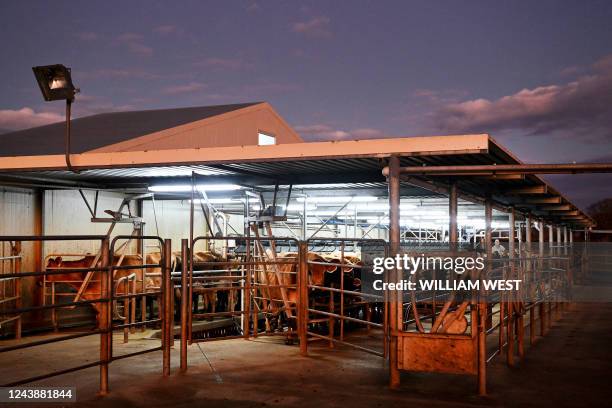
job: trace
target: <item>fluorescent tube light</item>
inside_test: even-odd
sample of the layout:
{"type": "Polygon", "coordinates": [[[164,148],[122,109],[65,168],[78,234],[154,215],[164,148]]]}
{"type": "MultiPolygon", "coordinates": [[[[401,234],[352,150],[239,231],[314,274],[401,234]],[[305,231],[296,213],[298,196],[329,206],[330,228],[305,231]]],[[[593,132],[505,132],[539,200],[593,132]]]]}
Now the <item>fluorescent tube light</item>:
{"type": "Polygon", "coordinates": [[[301,202],[305,200],[310,203],[325,203],[344,204],[350,201],[351,203],[358,202],[370,202],[375,201],[379,198],[372,196],[323,196],[319,197],[298,197],[296,201],[301,202]]]}
{"type": "MultiPolygon", "coordinates": [[[[147,190],[154,192],[187,192],[191,191],[191,184],[177,184],[175,185],[163,185],[149,186],[147,190]]],[[[196,185],[196,190],[211,191],[230,191],[237,190],[241,188],[239,185],[229,184],[200,184],[196,185]]]]}

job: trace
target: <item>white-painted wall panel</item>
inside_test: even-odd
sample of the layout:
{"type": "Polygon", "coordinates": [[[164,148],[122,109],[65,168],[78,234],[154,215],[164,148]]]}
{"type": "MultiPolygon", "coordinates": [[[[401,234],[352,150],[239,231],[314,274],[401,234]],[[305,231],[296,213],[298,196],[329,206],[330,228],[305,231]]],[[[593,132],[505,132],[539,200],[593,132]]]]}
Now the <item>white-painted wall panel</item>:
{"type": "MultiPolygon", "coordinates": [[[[38,234],[36,224],[37,194],[34,190],[0,187],[0,235],[24,235],[29,236],[38,234]]],[[[26,307],[40,304],[40,288],[36,283],[40,278],[28,277],[21,280],[21,286],[22,306],[26,307]]],[[[36,271],[37,262],[34,242],[23,241],[22,246],[22,263],[21,272],[36,271]]],[[[24,331],[31,324],[31,320],[39,317],[30,313],[22,315],[24,331]]],[[[0,246],[0,256],[10,256],[10,246],[7,242],[0,246]]],[[[0,262],[0,268],[5,273],[13,272],[9,261],[0,262]]],[[[13,333],[14,326],[10,323],[0,329],[0,334],[13,333]]],[[[14,307],[14,303],[5,303],[4,306],[8,308],[14,307]]],[[[3,284],[0,283],[0,291],[4,291],[3,284]]],[[[11,284],[6,283],[8,290],[11,284]]],[[[12,291],[7,293],[8,296],[12,295],[12,291]]]]}
{"type": "MultiPolygon", "coordinates": [[[[7,188],[0,188],[0,235],[33,235],[36,233],[35,228],[35,194],[32,190],[7,188]]],[[[35,265],[35,261],[32,250],[33,244],[30,242],[22,242],[22,249],[24,256],[22,263],[22,270],[32,270],[35,265]]]]}
{"type": "MultiPolygon", "coordinates": [[[[72,190],[49,190],[45,192],[43,222],[45,235],[105,235],[109,229],[110,223],[91,223],[91,215],[78,191],[72,190]]],[[[45,256],[50,254],[73,253],[97,253],[99,249],[99,241],[47,241],[44,247],[45,256]]],[[[97,217],[110,217],[104,210],[117,211],[123,199],[123,194],[110,192],[100,192],[98,200],[97,217]]],[[[113,231],[112,237],[119,235],[128,235],[132,234],[133,226],[129,224],[117,224],[113,231]]],[[[86,191],[85,194],[93,207],[93,192],[86,191]]],[[[136,253],[136,242],[134,244],[127,253],[136,253]]],[[[135,204],[132,202],[131,211],[135,215],[135,204]]]]}
{"type": "MultiPolygon", "coordinates": [[[[165,239],[172,239],[172,251],[180,251],[181,243],[181,239],[189,239],[190,219],[190,205],[189,200],[155,200],[155,213],[153,210],[153,203],[150,199],[143,202],[143,218],[145,222],[145,235],[157,235],[165,239]]],[[[201,209],[197,206],[194,213],[194,237],[202,235],[207,235],[207,227],[201,209]]],[[[203,241],[196,244],[196,251],[205,250],[203,241]]],[[[157,251],[157,248],[148,247],[146,252],[152,252],[157,251]]],[[[150,241],[146,244],[151,245],[155,243],[150,241]]]]}

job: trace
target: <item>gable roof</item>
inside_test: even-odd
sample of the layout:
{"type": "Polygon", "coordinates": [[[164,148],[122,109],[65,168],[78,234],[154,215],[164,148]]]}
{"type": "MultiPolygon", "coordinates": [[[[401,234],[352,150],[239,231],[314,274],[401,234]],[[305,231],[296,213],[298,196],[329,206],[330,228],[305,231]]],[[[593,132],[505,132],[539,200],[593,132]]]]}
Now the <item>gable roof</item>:
{"type": "MultiPolygon", "coordinates": [[[[71,121],[71,153],[82,153],[175,127],[196,121],[209,118],[263,103],[261,102],[182,108],[138,111],[117,112],[100,114],[75,119],[71,121]]],[[[65,122],[59,122],[54,124],[8,133],[0,135],[0,156],[31,156],[57,154],[64,154],[65,122]]]]}

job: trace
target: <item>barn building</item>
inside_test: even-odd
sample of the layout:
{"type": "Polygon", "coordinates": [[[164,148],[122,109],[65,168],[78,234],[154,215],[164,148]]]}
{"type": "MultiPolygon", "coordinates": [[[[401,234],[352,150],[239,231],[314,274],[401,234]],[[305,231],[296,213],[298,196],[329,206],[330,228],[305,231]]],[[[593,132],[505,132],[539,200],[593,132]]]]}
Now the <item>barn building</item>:
{"type": "MultiPolygon", "coordinates": [[[[476,380],[478,393],[486,393],[488,363],[498,359],[512,366],[523,359],[526,347],[545,334],[568,306],[568,286],[579,281],[585,258],[577,241],[585,241],[593,220],[537,174],[569,171],[571,166],[530,168],[487,134],[305,142],[267,102],[229,105],[100,114],[71,121],[70,169],[66,163],[65,124],[59,123],[0,135],[0,236],[1,240],[0,359],[21,362],[26,352],[35,353],[44,364],[23,364],[24,369],[1,375],[3,385],[55,380],[82,372],[104,394],[117,387],[130,368],[121,361],[133,361],[149,372],[196,371],[201,363],[190,344],[218,340],[245,350],[242,359],[255,350],[245,339],[262,338],[284,356],[307,356],[318,349],[349,350],[388,362],[386,382],[400,388],[400,371],[464,374],[476,380]],[[374,259],[401,253],[444,256],[470,255],[485,258],[487,274],[531,282],[518,300],[496,292],[479,299],[443,289],[413,294],[391,290],[378,293],[368,292],[374,259]],[[85,350],[68,359],[62,350],[85,350]],[[91,352],[100,359],[82,358],[91,352]]],[[[387,281],[400,279],[397,268],[384,274],[387,281]]]]}

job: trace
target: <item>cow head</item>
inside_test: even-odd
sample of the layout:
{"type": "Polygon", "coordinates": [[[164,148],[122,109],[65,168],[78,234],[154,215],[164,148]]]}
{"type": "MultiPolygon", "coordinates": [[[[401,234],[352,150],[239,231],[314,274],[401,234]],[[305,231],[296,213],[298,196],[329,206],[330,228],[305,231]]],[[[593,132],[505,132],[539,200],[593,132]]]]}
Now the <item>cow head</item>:
{"type": "Polygon", "coordinates": [[[54,258],[49,258],[47,261],[47,268],[56,268],[61,266],[62,262],[62,257],[60,256],[58,256],[54,258]]]}
{"type": "MultiPolygon", "coordinates": [[[[324,283],[324,279],[325,273],[331,273],[336,270],[337,266],[333,264],[327,265],[313,264],[309,264],[309,272],[311,283],[315,285],[321,285],[324,283]]],[[[323,257],[317,254],[309,252],[308,255],[308,260],[311,262],[327,262],[323,257]]]]}

